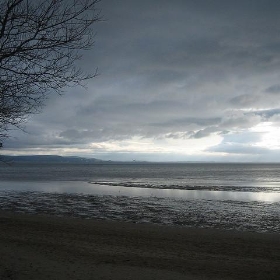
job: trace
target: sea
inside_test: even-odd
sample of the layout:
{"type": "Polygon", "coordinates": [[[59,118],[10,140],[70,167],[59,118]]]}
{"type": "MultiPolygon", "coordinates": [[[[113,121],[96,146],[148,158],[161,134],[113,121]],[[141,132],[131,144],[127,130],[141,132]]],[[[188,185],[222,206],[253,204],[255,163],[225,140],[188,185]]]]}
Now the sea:
{"type": "Polygon", "coordinates": [[[280,164],[238,163],[113,163],[101,164],[41,163],[0,163],[0,210],[32,214],[42,214],[89,219],[115,220],[136,223],[148,223],[186,227],[213,228],[217,229],[259,232],[280,233],[280,164]]]}

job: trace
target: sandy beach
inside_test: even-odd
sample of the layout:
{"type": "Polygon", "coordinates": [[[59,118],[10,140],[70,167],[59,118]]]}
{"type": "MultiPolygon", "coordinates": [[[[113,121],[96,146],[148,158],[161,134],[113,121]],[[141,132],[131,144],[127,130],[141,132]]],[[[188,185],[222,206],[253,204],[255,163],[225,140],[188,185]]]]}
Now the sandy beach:
{"type": "Polygon", "coordinates": [[[0,212],[0,249],[1,253],[0,270],[0,279],[29,279],[120,279],[279,279],[280,273],[280,239],[278,234],[273,234],[224,231],[209,229],[197,229],[161,226],[146,224],[135,224],[110,221],[89,220],[9,213],[11,212],[0,212]]]}

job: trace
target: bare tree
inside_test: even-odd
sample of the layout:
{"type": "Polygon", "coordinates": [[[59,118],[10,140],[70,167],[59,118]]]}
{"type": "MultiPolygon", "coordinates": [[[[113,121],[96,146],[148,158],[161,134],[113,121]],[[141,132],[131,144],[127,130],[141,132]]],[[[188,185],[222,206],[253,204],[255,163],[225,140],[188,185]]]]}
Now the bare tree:
{"type": "Polygon", "coordinates": [[[92,25],[101,19],[95,4],[100,0],[0,0],[1,7],[0,12],[0,140],[7,136],[9,127],[14,126],[19,126],[29,114],[36,113],[41,107],[47,95],[54,91],[60,93],[65,87],[83,84],[84,80],[94,77],[97,73],[85,74],[75,64],[81,57],[83,50],[89,49],[93,44],[93,35],[92,25]]]}

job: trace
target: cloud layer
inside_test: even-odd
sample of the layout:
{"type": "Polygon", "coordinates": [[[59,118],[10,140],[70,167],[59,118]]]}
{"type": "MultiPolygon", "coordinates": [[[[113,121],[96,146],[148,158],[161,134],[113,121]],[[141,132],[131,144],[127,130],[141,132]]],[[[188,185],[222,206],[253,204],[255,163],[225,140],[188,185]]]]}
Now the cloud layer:
{"type": "Polygon", "coordinates": [[[200,0],[172,1],[103,0],[99,5],[106,20],[96,26],[97,33],[95,47],[86,53],[80,63],[85,70],[93,71],[98,67],[100,75],[88,83],[87,89],[73,88],[66,90],[64,96],[51,95],[42,113],[31,117],[25,126],[26,133],[14,130],[13,135],[5,144],[5,153],[46,153],[75,154],[105,158],[163,160],[249,160],[266,160],[276,160],[271,155],[277,153],[280,146],[280,141],[270,145],[268,140],[263,141],[266,135],[275,135],[280,118],[280,85],[279,81],[280,67],[280,2],[276,0],[236,1],[204,1],[200,0]]]}

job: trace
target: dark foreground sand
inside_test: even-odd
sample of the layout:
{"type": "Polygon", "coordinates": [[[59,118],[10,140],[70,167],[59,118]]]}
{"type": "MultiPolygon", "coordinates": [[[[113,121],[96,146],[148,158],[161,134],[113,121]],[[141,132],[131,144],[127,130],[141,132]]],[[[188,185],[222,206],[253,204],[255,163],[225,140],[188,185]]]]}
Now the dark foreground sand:
{"type": "Polygon", "coordinates": [[[139,225],[126,223],[51,217],[45,216],[35,216],[0,212],[0,279],[38,280],[43,279],[79,279],[83,280],[90,279],[203,279],[280,279],[280,234],[263,234],[219,231],[215,230],[191,229],[150,225],[139,225]]]}

